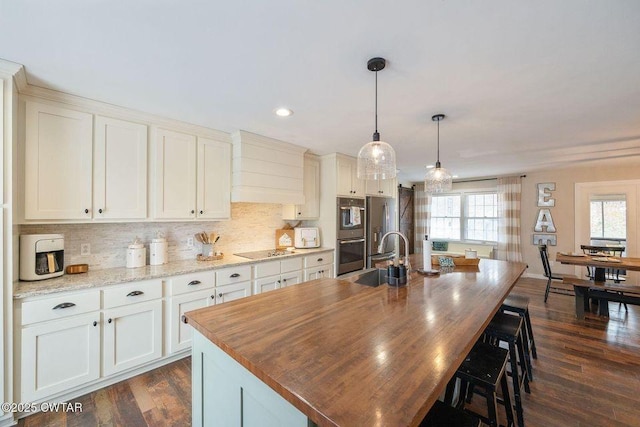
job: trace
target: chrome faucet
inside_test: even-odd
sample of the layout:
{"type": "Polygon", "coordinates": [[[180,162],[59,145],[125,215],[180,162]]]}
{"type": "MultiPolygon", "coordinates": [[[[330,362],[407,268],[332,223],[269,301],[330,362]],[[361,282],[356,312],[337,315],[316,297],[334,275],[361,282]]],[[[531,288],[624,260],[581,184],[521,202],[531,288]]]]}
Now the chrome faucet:
{"type": "MultiPolygon", "coordinates": [[[[409,258],[409,245],[407,237],[401,233],[396,231],[390,231],[383,235],[380,241],[378,248],[378,252],[382,254],[384,242],[387,236],[394,234],[400,236],[404,241],[405,249],[404,264],[406,267],[408,274],[411,270],[409,258]]],[[[398,252],[397,250],[395,258],[396,262],[399,258],[398,252]]]]}

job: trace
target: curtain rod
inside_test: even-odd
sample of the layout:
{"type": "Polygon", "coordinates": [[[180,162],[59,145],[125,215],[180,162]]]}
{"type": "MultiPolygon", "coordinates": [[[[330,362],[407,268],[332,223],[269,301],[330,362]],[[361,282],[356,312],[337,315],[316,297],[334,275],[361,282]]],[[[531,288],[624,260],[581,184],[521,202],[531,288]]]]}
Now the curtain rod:
{"type": "MultiPolygon", "coordinates": [[[[458,183],[477,182],[493,180],[497,180],[498,178],[499,177],[495,177],[493,178],[474,179],[473,179],[457,181],[454,181],[454,183],[458,183]]],[[[526,175],[520,175],[520,178],[522,178],[526,177],[526,175]]]]}

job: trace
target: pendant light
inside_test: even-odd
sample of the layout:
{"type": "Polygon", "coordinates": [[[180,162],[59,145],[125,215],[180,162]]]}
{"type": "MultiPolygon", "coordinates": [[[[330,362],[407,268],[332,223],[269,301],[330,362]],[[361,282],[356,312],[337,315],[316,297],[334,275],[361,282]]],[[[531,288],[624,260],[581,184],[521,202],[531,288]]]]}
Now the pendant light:
{"type": "Polygon", "coordinates": [[[439,122],[445,118],[445,114],[437,114],[432,117],[432,121],[436,121],[438,130],[437,133],[437,161],[435,167],[427,171],[424,182],[425,192],[430,193],[441,193],[449,191],[452,189],[452,175],[444,168],[442,168],[439,159],[439,122]]]}
{"type": "Polygon", "coordinates": [[[357,161],[357,175],[358,179],[377,180],[392,179],[396,177],[396,162],[394,149],[387,143],[380,140],[380,136],[377,129],[377,72],[385,68],[386,62],[384,58],[377,57],[369,60],[367,64],[367,68],[375,73],[375,131],[373,135],[372,141],[364,145],[359,151],[357,161]]]}

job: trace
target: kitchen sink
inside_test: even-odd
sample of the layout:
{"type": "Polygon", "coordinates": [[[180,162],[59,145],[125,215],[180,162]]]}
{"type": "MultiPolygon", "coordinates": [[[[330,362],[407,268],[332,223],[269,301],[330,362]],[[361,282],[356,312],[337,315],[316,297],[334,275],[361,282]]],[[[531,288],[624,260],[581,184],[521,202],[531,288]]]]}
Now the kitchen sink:
{"type": "Polygon", "coordinates": [[[387,283],[386,277],[387,271],[386,269],[370,268],[371,269],[361,270],[355,272],[340,276],[339,279],[348,281],[359,284],[374,287],[376,287],[387,283]]]}

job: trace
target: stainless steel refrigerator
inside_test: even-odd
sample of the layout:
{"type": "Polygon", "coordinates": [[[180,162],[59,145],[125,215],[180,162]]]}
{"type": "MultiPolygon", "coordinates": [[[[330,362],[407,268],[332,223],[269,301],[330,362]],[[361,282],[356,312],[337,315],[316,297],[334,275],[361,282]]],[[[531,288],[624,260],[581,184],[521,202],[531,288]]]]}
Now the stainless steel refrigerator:
{"type": "Polygon", "coordinates": [[[389,231],[397,231],[396,224],[396,200],[391,198],[368,196],[366,199],[366,228],[367,256],[367,268],[373,267],[376,262],[393,259],[395,255],[395,248],[396,236],[391,236],[386,239],[382,252],[378,250],[379,243],[383,235],[389,231]]]}

